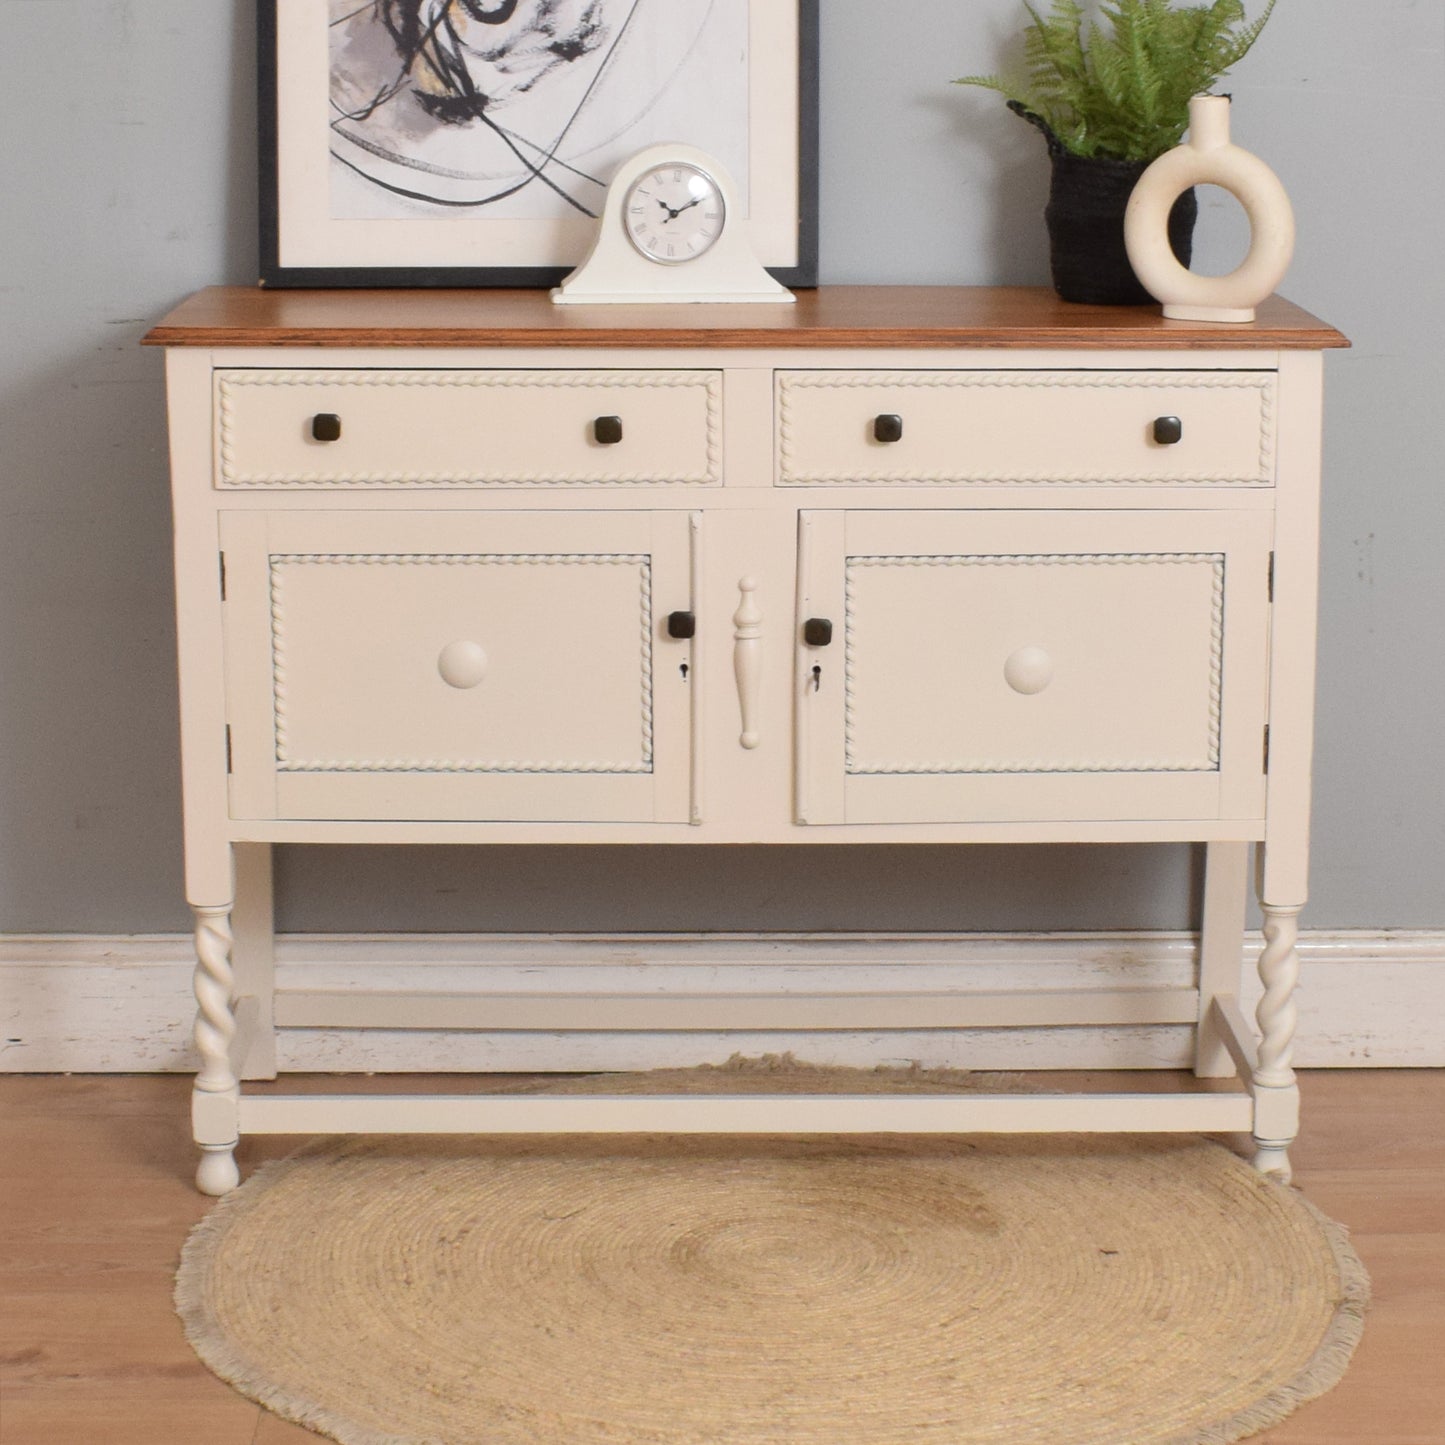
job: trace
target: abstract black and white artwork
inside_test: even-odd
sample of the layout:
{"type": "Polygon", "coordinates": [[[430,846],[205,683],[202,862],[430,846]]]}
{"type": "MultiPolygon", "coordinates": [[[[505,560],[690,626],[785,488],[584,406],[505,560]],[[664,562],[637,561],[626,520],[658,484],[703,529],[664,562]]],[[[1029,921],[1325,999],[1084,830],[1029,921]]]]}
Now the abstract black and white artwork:
{"type": "Polygon", "coordinates": [[[546,284],[584,253],[611,178],[623,161],[647,145],[678,140],[716,157],[730,172],[761,237],[777,237],[774,264],[784,269],[804,264],[816,160],[808,143],[815,105],[809,81],[817,0],[262,0],[263,266],[268,284],[546,284]]]}
{"type": "Polygon", "coordinates": [[[684,133],[727,165],[745,192],[747,157],[747,0],[376,0],[357,9],[356,0],[331,0],[332,213],[350,217],[409,216],[421,209],[487,210],[488,214],[533,217],[576,211],[597,215],[607,182],[619,162],[652,140],[684,133]]]}

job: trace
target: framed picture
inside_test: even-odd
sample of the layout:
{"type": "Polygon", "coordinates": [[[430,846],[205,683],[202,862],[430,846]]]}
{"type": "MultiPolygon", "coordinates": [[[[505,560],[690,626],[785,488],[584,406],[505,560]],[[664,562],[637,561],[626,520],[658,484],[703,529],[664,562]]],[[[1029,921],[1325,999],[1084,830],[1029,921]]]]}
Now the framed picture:
{"type": "Polygon", "coordinates": [[[746,201],[749,236],[764,265],[786,286],[816,285],[818,0],[259,0],[262,285],[274,287],[363,286],[551,286],[587,255],[609,180],[623,160],[649,144],[678,141],[714,155],[731,173],[746,201]]]}

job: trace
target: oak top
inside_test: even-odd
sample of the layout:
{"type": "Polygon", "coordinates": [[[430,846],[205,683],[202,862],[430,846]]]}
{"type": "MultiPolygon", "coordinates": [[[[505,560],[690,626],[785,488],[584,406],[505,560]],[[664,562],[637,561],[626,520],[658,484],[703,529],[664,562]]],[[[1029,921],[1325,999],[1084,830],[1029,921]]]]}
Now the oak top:
{"type": "Polygon", "coordinates": [[[831,286],[797,292],[797,304],[670,304],[555,306],[543,290],[273,290],[239,287],[207,287],[180,304],[143,338],[147,344],[173,346],[475,347],[814,348],[1164,349],[1175,347],[1228,350],[1331,349],[1350,345],[1341,333],[1281,297],[1270,297],[1252,324],[1165,321],[1156,308],[1087,306],[1064,302],[1050,289],[1017,287],[831,286]]]}

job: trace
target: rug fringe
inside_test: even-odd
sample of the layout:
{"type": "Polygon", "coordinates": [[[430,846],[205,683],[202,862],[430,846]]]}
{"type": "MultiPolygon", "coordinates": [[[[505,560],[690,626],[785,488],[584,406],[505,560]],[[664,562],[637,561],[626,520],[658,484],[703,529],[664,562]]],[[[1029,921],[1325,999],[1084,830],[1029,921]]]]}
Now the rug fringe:
{"type": "Polygon", "coordinates": [[[1349,1228],[1324,1214],[1296,1189],[1287,1190],[1312,1215],[1330,1246],[1340,1280],[1340,1293],[1332,1320],[1313,1355],[1297,1377],[1239,1413],[1200,1430],[1169,1440],[1165,1445],[1234,1445],[1281,1423],[1303,1405],[1323,1396],[1341,1381],[1361,1339],[1371,1296],[1369,1274],[1349,1239],[1349,1228]]]}
{"type": "Polygon", "coordinates": [[[173,1304],[182,1323],[185,1338],[208,1369],[233,1388],[274,1414],[346,1445],[449,1445],[439,1437],[423,1438],[371,1431],[312,1403],[258,1374],[254,1363],[234,1348],[224,1333],[210,1322],[206,1298],[210,1272],[230,1223],[230,1215],[245,1199],[246,1192],[289,1172],[300,1160],[295,1156],[262,1164],[242,1187],[221,1198],[193,1228],[183,1246],[173,1292],[173,1304]]]}
{"type": "MultiPolygon", "coordinates": [[[[926,1067],[916,1059],[904,1064],[878,1064],[866,1070],[855,1066],[819,1063],[799,1058],[791,1051],[750,1056],[735,1052],[720,1064],[703,1064],[694,1067],[690,1072],[756,1075],[761,1074],[866,1074],[903,1082],[922,1081],[974,1080],[980,1077],[974,1070],[955,1067],[926,1067]]],[[[992,1072],[986,1077],[1002,1082],[1022,1079],[1023,1075],[992,1072]]],[[[663,1069],[650,1072],[672,1073],[677,1070],[663,1069]]]]}

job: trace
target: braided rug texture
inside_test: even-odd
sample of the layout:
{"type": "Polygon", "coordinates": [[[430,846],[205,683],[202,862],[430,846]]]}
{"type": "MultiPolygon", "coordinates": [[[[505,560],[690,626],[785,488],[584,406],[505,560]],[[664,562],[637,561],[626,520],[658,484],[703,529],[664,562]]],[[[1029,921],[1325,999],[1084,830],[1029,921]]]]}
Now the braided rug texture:
{"type": "MultiPolygon", "coordinates": [[[[275,1413],[350,1445],[1226,1445],[1272,1425],[1340,1379],[1361,1332],[1368,1282],[1342,1228],[1217,1144],[1189,1136],[837,1137],[594,1136],[477,1138],[429,1137],[324,1139],[260,1170],[198,1224],[183,1252],[175,1299],[193,1347],[216,1374],[275,1413]]],[[[966,1073],[822,1070],[742,1061],[731,1068],[569,1081],[567,1091],[977,1089],[966,1073]]]]}

